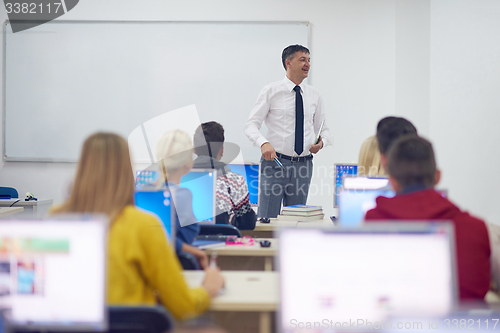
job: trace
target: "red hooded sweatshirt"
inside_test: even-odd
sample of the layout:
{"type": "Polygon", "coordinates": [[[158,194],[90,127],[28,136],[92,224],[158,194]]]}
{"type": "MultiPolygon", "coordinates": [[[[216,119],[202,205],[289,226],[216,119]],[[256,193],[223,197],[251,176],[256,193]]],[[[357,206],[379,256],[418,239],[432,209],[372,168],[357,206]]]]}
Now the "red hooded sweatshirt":
{"type": "Polygon", "coordinates": [[[467,213],[461,211],[447,199],[443,197],[432,188],[407,194],[401,194],[391,198],[380,197],[376,198],[377,207],[367,212],[366,217],[367,222],[371,220],[451,220],[454,226],[459,290],[460,299],[483,299],[490,287],[490,248],[487,228],[484,221],[471,216],[467,213]]]}

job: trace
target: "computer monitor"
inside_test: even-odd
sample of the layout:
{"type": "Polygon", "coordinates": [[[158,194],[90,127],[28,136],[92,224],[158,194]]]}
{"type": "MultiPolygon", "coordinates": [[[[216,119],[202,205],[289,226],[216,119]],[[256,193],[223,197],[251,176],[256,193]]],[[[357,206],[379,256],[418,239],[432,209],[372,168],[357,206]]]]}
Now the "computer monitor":
{"type": "Polygon", "coordinates": [[[158,171],[148,170],[142,170],[140,171],[136,171],[136,188],[139,189],[143,187],[144,186],[156,183],[159,181],[159,173],[158,171]]]}
{"type": "Polygon", "coordinates": [[[340,164],[334,164],[335,170],[335,181],[334,204],[334,208],[338,207],[339,202],[338,201],[338,196],[342,193],[343,187],[343,181],[344,175],[356,175],[357,173],[357,164],[353,163],[344,163],[340,164]]]}
{"type": "Polygon", "coordinates": [[[390,186],[388,178],[384,177],[371,177],[351,175],[344,175],[343,186],[343,190],[339,196],[339,225],[346,227],[357,227],[361,225],[364,219],[366,212],[371,209],[376,207],[376,198],[380,196],[390,197],[394,197],[395,193],[390,186]]]}
{"type": "Polygon", "coordinates": [[[149,188],[146,186],[140,189],[135,191],[134,197],[136,206],[141,209],[156,216],[161,222],[164,228],[170,245],[175,247],[175,234],[176,218],[175,211],[173,208],[173,198],[175,191],[172,187],[168,189],[164,186],[160,188],[149,188]]]}
{"type": "Polygon", "coordinates": [[[388,177],[371,177],[351,175],[345,175],[343,183],[343,190],[355,190],[360,191],[364,190],[387,189],[391,188],[388,177]]]}
{"type": "Polygon", "coordinates": [[[51,330],[80,331],[103,331],[107,329],[107,312],[105,303],[106,269],[106,236],[107,224],[105,218],[90,217],[74,220],[69,218],[32,221],[24,220],[0,220],[0,307],[6,309],[5,316],[11,325],[22,330],[30,330],[47,331],[51,330]]]}
{"type": "Polygon", "coordinates": [[[345,188],[339,198],[339,225],[343,227],[359,227],[363,222],[367,211],[376,207],[376,198],[380,196],[389,197],[395,197],[395,191],[391,189],[361,190],[346,190],[345,188]]]}
{"type": "Polygon", "coordinates": [[[252,206],[258,206],[259,192],[259,185],[260,169],[260,165],[252,163],[246,163],[244,164],[227,164],[232,172],[237,173],[243,176],[247,184],[249,192],[249,200],[252,206]]]}
{"type": "MultiPolygon", "coordinates": [[[[437,317],[447,315],[457,303],[456,273],[453,228],[449,223],[408,223],[394,223],[374,224],[356,229],[333,228],[329,230],[293,228],[281,230],[279,237],[279,259],[281,295],[281,312],[278,322],[280,332],[297,332],[301,328],[306,328],[307,323],[318,332],[330,332],[345,328],[341,323],[354,321],[359,325],[358,319],[365,322],[378,323],[390,317],[416,316],[427,317],[437,317]]],[[[356,331],[364,331],[361,324],[356,331]]]]}
{"type": "Polygon", "coordinates": [[[180,187],[189,189],[191,191],[193,200],[192,205],[194,214],[198,222],[205,222],[215,224],[216,213],[215,209],[216,201],[215,193],[216,189],[216,182],[217,174],[215,169],[191,169],[190,172],[181,178],[180,187]]]}
{"type": "MultiPolygon", "coordinates": [[[[367,211],[376,207],[376,198],[381,196],[391,198],[397,195],[390,185],[388,178],[382,177],[361,177],[346,175],[344,178],[344,187],[343,191],[339,196],[339,225],[345,227],[357,227],[361,225],[363,221],[367,211]]],[[[435,190],[444,197],[448,196],[446,190],[435,190]]]]}

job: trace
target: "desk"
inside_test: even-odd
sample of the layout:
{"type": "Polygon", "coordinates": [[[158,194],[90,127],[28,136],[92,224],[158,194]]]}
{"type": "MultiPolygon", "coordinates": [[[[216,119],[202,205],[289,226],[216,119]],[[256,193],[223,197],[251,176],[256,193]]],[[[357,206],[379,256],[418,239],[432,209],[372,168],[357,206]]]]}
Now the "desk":
{"type": "Polygon", "coordinates": [[[325,229],[334,228],[335,226],[330,218],[326,218],[322,220],[311,221],[307,222],[298,222],[296,226],[298,228],[320,228],[325,229]]]}
{"type": "Polygon", "coordinates": [[[24,212],[19,217],[39,218],[44,216],[48,211],[53,203],[53,199],[40,199],[37,201],[25,201],[24,198],[19,198],[17,199],[0,199],[0,207],[9,207],[13,205],[12,207],[24,207],[24,212]]]}
{"type": "Polygon", "coordinates": [[[221,270],[259,270],[272,271],[273,267],[273,261],[278,249],[278,240],[273,238],[266,238],[265,240],[269,240],[271,242],[271,246],[266,248],[260,246],[260,240],[264,240],[264,239],[255,239],[254,246],[242,245],[227,245],[222,247],[207,249],[205,251],[209,256],[216,251],[217,255],[217,263],[221,270]]]}
{"type": "Polygon", "coordinates": [[[500,304],[500,295],[495,292],[491,290],[486,294],[485,299],[486,303],[487,303],[491,306],[497,306],[497,308],[500,304]]]}
{"type": "Polygon", "coordinates": [[[285,221],[276,219],[272,218],[274,219],[270,219],[270,223],[265,223],[257,222],[254,230],[257,231],[273,231],[279,228],[294,227],[297,225],[298,221],[285,221]]]}
{"type": "Polygon", "coordinates": [[[262,223],[259,221],[257,221],[254,230],[241,230],[242,235],[246,235],[251,236],[255,238],[271,238],[275,237],[274,231],[280,228],[291,227],[293,228],[297,225],[298,221],[280,221],[274,218],[270,218],[270,223],[262,223]]]}
{"type": "MultiPolygon", "coordinates": [[[[223,271],[222,274],[226,280],[226,288],[225,293],[213,299],[209,308],[210,312],[255,312],[259,314],[259,333],[270,333],[272,330],[271,316],[273,312],[277,311],[279,302],[279,276],[277,272],[231,271],[233,272],[223,271]]],[[[196,287],[201,285],[204,275],[204,271],[184,271],[184,275],[189,286],[196,287]]],[[[223,326],[223,323],[217,323],[223,326]]]]}
{"type": "Polygon", "coordinates": [[[11,215],[22,212],[25,209],[22,207],[0,207],[0,217],[10,216],[11,215]]]}
{"type": "Polygon", "coordinates": [[[258,238],[272,238],[277,236],[273,233],[277,230],[281,228],[292,228],[296,227],[307,228],[333,228],[334,225],[330,218],[326,218],[321,220],[311,221],[306,222],[297,220],[298,221],[285,221],[272,218],[270,223],[265,223],[257,222],[254,230],[241,230],[242,235],[247,235],[258,238]]]}

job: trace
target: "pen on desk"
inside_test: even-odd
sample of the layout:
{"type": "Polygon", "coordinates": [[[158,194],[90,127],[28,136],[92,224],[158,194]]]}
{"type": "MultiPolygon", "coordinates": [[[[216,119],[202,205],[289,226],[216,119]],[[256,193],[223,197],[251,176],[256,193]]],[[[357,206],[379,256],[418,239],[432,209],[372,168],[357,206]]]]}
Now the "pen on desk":
{"type": "Polygon", "coordinates": [[[217,268],[217,252],[215,251],[213,251],[211,255],[210,263],[210,267],[213,268],[217,268]]]}
{"type": "Polygon", "coordinates": [[[279,166],[284,170],[285,170],[284,166],[282,164],[277,158],[278,157],[274,157],[274,160],[278,165],[279,166]]]}

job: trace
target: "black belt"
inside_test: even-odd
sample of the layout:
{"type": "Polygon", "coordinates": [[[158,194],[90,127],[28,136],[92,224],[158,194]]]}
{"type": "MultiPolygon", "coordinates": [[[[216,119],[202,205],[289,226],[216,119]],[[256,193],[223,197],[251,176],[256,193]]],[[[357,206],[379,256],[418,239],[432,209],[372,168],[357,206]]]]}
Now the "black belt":
{"type": "Polygon", "coordinates": [[[304,162],[308,160],[312,160],[313,159],[313,155],[311,154],[307,156],[299,157],[290,156],[279,153],[276,153],[277,157],[289,160],[293,162],[304,162]]]}

